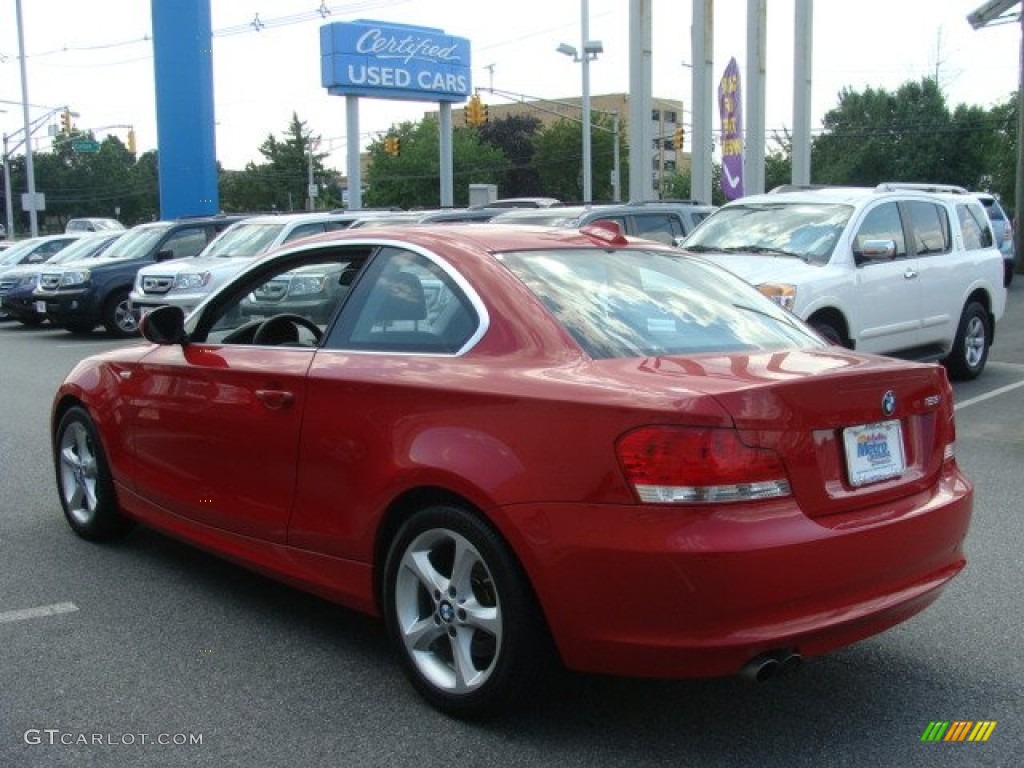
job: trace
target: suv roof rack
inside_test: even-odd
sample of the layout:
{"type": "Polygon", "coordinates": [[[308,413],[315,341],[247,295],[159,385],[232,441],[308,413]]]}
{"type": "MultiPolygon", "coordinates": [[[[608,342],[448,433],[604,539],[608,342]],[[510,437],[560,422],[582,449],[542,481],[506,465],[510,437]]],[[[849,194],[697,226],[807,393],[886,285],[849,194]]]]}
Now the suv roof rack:
{"type": "Polygon", "coordinates": [[[773,194],[789,192],[819,190],[836,188],[838,185],[824,184],[785,184],[773,188],[769,190],[769,194],[773,194]]]}
{"type": "Polygon", "coordinates": [[[692,199],[662,198],[664,199],[652,200],[629,201],[628,205],[648,205],[671,204],[707,205],[699,200],[692,199]]]}
{"type": "Polygon", "coordinates": [[[918,191],[934,193],[965,194],[969,193],[964,187],[956,185],[925,183],[897,182],[885,182],[878,184],[875,188],[876,192],[896,191],[903,190],[918,191]]]}

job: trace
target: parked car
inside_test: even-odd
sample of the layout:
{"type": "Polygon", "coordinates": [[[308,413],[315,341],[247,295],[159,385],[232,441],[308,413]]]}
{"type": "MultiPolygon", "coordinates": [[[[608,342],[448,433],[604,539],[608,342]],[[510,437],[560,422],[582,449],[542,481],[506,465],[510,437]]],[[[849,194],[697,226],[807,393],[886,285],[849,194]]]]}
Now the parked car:
{"type": "Polygon", "coordinates": [[[988,193],[974,193],[984,207],[993,228],[996,245],[1003,256],[1004,262],[1004,285],[1008,286],[1012,283],[1015,265],[1015,252],[1013,238],[1012,223],[995,196],[988,193]]]}
{"type": "Polygon", "coordinates": [[[61,250],[74,242],[81,235],[77,234],[65,235],[58,235],[40,236],[19,241],[3,251],[0,255],[0,271],[23,265],[31,265],[44,263],[61,250]]]}
{"type": "Polygon", "coordinates": [[[563,206],[535,209],[515,209],[492,218],[493,223],[564,227],[580,227],[596,221],[615,221],[627,235],[645,238],[668,244],[678,244],[702,221],[714,211],[716,207],[689,201],[648,201],[623,204],[583,206],[563,206]]]}
{"type": "Polygon", "coordinates": [[[5,315],[25,325],[40,325],[46,317],[38,311],[36,298],[34,294],[43,271],[61,264],[94,258],[102,254],[123,234],[124,230],[101,233],[93,233],[79,237],[43,264],[15,267],[0,273],[0,311],[5,315]]]}
{"type": "Polygon", "coordinates": [[[300,213],[250,217],[232,224],[194,259],[165,261],[138,269],[129,298],[133,312],[138,315],[158,306],[170,304],[182,307],[188,313],[207,296],[257,256],[298,239],[350,226],[352,219],[346,214],[318,213],[300,213]]]}
{"type": "Polygon", "coordinates": [[[914,185],[884,184],[876,188],[841,188],[789,191],[744,197],[725,205],[684,241],[683,247],[732,270],[817,329],[825,337],[847,348],[914,359],[943,361],[954,379],[971,379],[983,372],[996,326],[1006,306],[1002,256],[994,246],[993,232],[979,200],[968,194],[923,191],[914,185]]]}
{"type": "Polygon", "coordinates": [[[137,318],[131,307],[129,296],[137,271],[148,264],[195,256],[222,231],[243,217],[237,216],[213,216],[161,221],[140,225],[133,228],[120,238],[102,263],[87,262],[65,264],[53,270],[43,270],[35,294],[38,310],[52,323],[75,333],[87,333],[102,324],[109,334],[121,337],[137,335],[137,318]]]}
{"type": "Polygon", "coordinates": [[[98,232],[115,230],[120,231],[125,230],[124,225],[116,219],[110,218],[93,218],[74,218],[69,220],[66,226],[65,232],[98,232]]]}
{"type": "Polygon", "coordinates": [[[142,318],[145,343],[121,347],[78,363],[53,398],[51,435],[59,499],[71,528],[84,539],[116,539],[141,522],[361,611],[381,616],[412,685],[434,706],[460,716],[482,715],[535,694],[555,658],[576,671],[672,677],[743,674],[754,679],[887,629],[926,608],[962,568],[974,488],[956,463],[954,397],[942,367],[859,353],[828,344],[801,321],[724,269],[670,246],[623,237],[617,225],[601,222],[578,230],[421,224],[341,231],[296,243],[252,262],[186,317],[180,307],[159,307],[142,318]],[[253,296],[281,284],[311,299],[305,307],[255,318],[241,309],[253,296]]]}
{"type": "Polygon", "coordinates": [[[481,207],[477,208],[453,209],[445,209],[424,213],[418,218],[419,223],[453,223],[490,221],[496,216],[507,211],[507,208],[498,208],[481,207]]]}
{"type": "Polygon", "coordinates": [[[557,198],[538,196],[522,197],[499,198],[488,202],[482,207],[503,208],[545,208],[559,206],[563,203],[557,198]]]}
{"type": "MultiPolygon", "coordinates": [[[[42,236],[21,240],[0,252],[0,277],[8,272],[21,266],[36,266],[46,262],[63,249],[74,242],[81,235],[77,234],[65,235],[42,236]]],[[[7,320],[11,317],[0,307],[0,320],[7,320]]]]}

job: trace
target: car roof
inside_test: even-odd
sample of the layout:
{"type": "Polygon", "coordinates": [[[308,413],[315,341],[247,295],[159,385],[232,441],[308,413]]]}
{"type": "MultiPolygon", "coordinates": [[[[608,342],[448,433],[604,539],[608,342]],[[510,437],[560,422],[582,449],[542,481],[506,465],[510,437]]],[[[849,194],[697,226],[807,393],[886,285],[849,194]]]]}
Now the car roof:
{"type": "Polygon", "coordinates": [[[297,224],[326,221],[344,221],[350,218],[347,214],[340,214],[328,212],[299,212],[293,213],[271,214],[248,216],[239,220],[235,224],[243,223],[250,224],[272,224],[276,223],[297,224]]]}
{"type": "Polygon", "coordinates": [[[735,207],[746,204],[781,203],[826,203],[858,205],[868,200],[901,199],[909,198],[932,199],[960,202],[975,199],[975,195],[942,191],[932,191],[910,185],[903,187],[892,185],[880,185],[876,187],[828,187],[797,189],[786,188],[762,194],[747,196],[727,203],[725,207],[735,207]]]}
{"type": "Polygon", "coordinates": [[[589,248],[638,247],[679,252],[669,246],[652,241],[620,236],[613,242],[608,239],[608,230],[595,227],[576,228],[533,226],[482,222],[469,227],[456,227],[441,223],[398,223],[386,226],[340,230],[302,239],[303,247],[319,244],[352,242],[357,243],[379,243],[399,241],[431,250],[444,247],[446,254],[452,254],[469,247],[493,253],[512,251],[537,250],[552,248],[589,248]]]}

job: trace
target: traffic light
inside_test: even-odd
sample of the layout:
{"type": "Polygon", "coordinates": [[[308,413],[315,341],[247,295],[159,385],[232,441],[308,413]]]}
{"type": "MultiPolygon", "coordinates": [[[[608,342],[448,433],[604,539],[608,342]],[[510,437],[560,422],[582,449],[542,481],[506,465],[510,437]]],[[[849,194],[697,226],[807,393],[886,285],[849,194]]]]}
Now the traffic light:
{"type": "Polygon", "coordinates": [[[127,149],[130,153],[135,154],[136,152],[136,138],[135,133],[133,128],[129,128],[127,135],[127,142],[126,140],[127,149]]]}
{"type": "Polygon", "coordinates": [[[386,154],[394,157],[400,155],[400,138],[393,136],[387,136],[384,141],[384,150],[386,154]]]}
{"type": "Polygon", "coordinates": [[[393,137],[393,155],[397,157],[401,154],[401,142],[400,137],[393,137]]]}
{"type": "Polygon", "coordinates": [[[72,128],[71,119],[71,112],[66,108],[61,114],[60,121],[61,119],[61,131],[64,133],[70,133],[72,128]]]}
{"type": "Polygon", "coordinates": [[[465,109],[465,121],[467,125],[474,126],[480,126],[487,122],[488,118],[488,107],[482,103],[478,94],[474,94],[469,100],[465,109]]]}
{"type": "Polygon", "coordinates": [[[674,136],[674,147],[675,151],[680,152],[683,150],[685,136],[683,127],[680,126],[675,129],[674,136]]]}

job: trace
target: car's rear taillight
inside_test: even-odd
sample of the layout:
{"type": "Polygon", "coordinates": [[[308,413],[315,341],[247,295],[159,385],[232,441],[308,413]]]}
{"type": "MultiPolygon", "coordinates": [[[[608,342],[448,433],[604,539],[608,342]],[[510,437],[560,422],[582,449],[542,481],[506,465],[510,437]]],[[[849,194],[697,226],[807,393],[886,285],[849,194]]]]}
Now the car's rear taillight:
{"type": "Polygon", "coordinates": [[[745,446],[736,430],[728,429],[653,426],[636,429],[620,438],[617,445],[618,458],[629,481],[641,501],[648,503],[721,503],[773,498],[791,495],[790,487],[782,460],[774,450],[745,446]]]}

